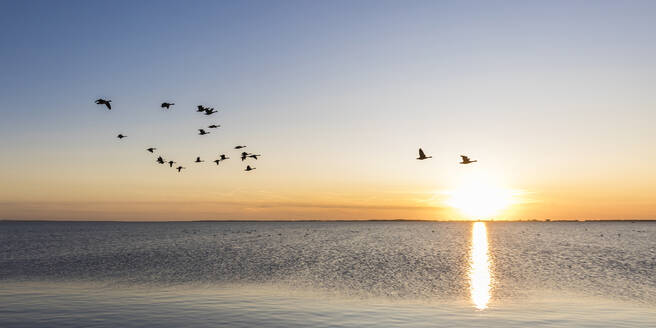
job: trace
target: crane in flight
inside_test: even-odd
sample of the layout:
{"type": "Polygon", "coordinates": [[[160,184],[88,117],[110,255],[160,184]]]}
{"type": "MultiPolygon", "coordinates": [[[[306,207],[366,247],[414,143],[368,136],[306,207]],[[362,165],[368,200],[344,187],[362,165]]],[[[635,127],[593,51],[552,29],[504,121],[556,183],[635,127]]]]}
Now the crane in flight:
{"type": "Polygon", "coordinates": [[[424,160],[430,158],[432,158],[432,156],[426,156],[422,149],[420,147],[419,150],[419,158],[418,156],[417,160],[424,160]]]}
{"type": "Polygon", "coordinates": [[[102,98],[98,98],[100,99],[95,100],[95,103],[100,105],[104,105],[109,109],[107,110],[111,110],[111,103],[110,105],[111,100],[107,100],[102,98]]]}
{"type": "Polygon", "coordinates": [[[462,159],[462,163],[461,161],[460,164],[468,164],[473,163],[478,161],[476,160],[471,160],[468,156],[462,155],[460,155],[462,159]]]}

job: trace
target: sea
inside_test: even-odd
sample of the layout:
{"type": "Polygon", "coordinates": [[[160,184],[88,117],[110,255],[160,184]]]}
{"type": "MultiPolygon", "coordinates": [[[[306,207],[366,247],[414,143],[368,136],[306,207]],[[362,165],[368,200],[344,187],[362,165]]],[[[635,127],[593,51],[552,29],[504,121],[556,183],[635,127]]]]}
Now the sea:
{"type": "Polygon", "coordinates": [[[0,223],[0,327],[550,327],[656,327],[656,222],[640,221],[584,222],[357,222],[28,222],[4,221],[0,223]]]}

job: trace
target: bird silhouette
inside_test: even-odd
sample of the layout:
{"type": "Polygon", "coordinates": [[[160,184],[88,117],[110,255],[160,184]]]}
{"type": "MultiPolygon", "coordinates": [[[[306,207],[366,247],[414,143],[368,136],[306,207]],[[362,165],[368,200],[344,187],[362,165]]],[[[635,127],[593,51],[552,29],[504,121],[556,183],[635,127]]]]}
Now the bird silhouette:
{"type": "Polygon", "coordinates": [[[473,163],[478,161],[476,160],[472,160],[474,161],[470,160],[470,158],[469,157],[464,155],[460,155],[462,159],[462,163],[461,161],[460,164],[468,164],[473,163]]]}
{"type": "Polygon", "coordinates": [[[195,161],[195,163],[200,163],[205,161],[203,160],[201,160],[200,157],[197,157],[195,161]]]}
{"type": "Polygon", "coordinates": [[[175,162],[176,163],[177,162],[172,161],[168,161],[168,163],[170,166],[171,168],[175,162]]]}
{"type": "Polygon", "coordinates": [[[165,164],[165,161],[164,160],[160,155],[157,159],[157,163],[161,164],[165,164]]]}
{"type": "Polygon", "coordinates": [[[220,160],[225,160],[230,158],[225,155],[226,154],[221,154],[220,156],[220,160]]]}
{"type": "Polygon", "coordinates": [[[111,109],[111,103],[110,105],[111,100],[107,100],[100,98],[95,101],[96,104],[102,105],[104,104],[110,111],[111,109]]]}
{"type": "Polygon", "coordinates": [[[219,165],[219,164],[221,160],[219,159],[212,161],[217,164],[215,165],[219,165]]]}
{"type": "Polygon", "coordinates": [[[181,172],[182,169],[185,169],[185,167],[179,166],[175,169],[179,172],[181,172]]]}
{"type": "Polygon", "coordinates": [[[146,150],[152,153],[154,152],[154,150],[158,149],[156,148],[152,147],[147,149],[146,150]]]}
{"type": "Polygon", "coordinates": [[[214,108],[207,108],[209,109],[205,109],[205,113],[203,114],[207,115],[211,115],[219,111],[214,110],[214,108]]]}
{"type": "Polygon", "coordinates": [[[254,158],[256,160],[259,158],[257,157],[262,155],[259,154],[251,154],[247,156],[250,158],[254,158]]]}
{"type": "Polygon", "coordinates": [[[241,155],[241,160],[244,161],[250,154],[246,152],[242,152],[241,155]]]}
{"type": "Polygon", "coordinates": [[[248,165],[245,170],[245,171],[249,171],[257,169],[254,167],[250,167],[250,165],[248,165]]]}
{"type": "Polygon", "coordinates": [[[243,146],[241,145],[237,145],[239,146],[235,146],[234,149],[240,149],[248,147],[244,145],[243,146]]]}
{"type": "Polygon", "coordinates": [[[173,103],[169,103],[165,102],[161,104],[161,108],[171,109],[170,108],[170,106],[176,105],[173,103]]]}
{"type": "Polygon", "coordinates": [[[125,138],[128,136],[120,134],[116,136],[118,137],[116,138],[123,139],[121,138],[125,138]]]}
{"type": "Polygon", "coordinates": [[[197,110],[195,111],[200,112],[205,112],[208,108],[201,105],[198,105],[197,108],[197,110]]]}
{"type": "Polygon", "coordinates": [[[209,125],[208,128],[216,128],[220,127],[220,125],[216,125],[212,124],[214,125],[209,125]]]}
{"type": "Polygon", "coordinates": [[[422,149],[420,147],[419,150],[419,158],[418,156],[417,160],[424,160],[430,158],[432,158],[432,156],[426,156],[422,149]]]}
{"type": "Polygon", "coordinates": [[[205,135],[210,133],[211,132],[207,132],[203,129],[198,129],[199,131],[199,135],[205,135]]]}

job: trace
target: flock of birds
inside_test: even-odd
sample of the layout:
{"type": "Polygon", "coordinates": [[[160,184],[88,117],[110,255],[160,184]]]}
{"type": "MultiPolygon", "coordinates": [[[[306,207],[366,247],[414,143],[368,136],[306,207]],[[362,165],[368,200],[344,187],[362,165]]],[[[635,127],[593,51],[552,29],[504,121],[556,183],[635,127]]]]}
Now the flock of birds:
{"type": "MultiPolygon", "coordinates": [[[[208,107],[202,105],[198,105],[196,111],[205,115],[209,116],[218,112],[216,109],[208,107]]],[[[241,154],[241,160],[243,161],[249,158],[257,160],[262,154],[255,154],[242,151],[241,154]]],[[[159,154],[155,162],[162,165],[167,164],[172,168],[177,162],[171,160],[167,161],[159,154]]],[[[107,110],[112,110],[111,100],[100,98],[95,101],[96,104],[106,106],[107,110]]],[[[211,161],[218,165],[223,161],[231,158],[224,154],[220,154],[218,159],[211,161]]],[[[165,109],[169,109],[176,104],[175,103],[162,102],[161,108],[165,109]]],[[[210,133],[203,128],[198,130],[198,134],[202,136],[210,133]]],[[[211,129],[215,129],[221,126],[213,123],[206,128],[211,129]]],[[[145,150],[154,154],[157,148],[151,147],[145,150]]],[[[204,162],[198,155],[193,163],[200,163],[204,162]]],[[[257,168],[247,165],[244,171],[251,171],[257,168]]],[[[238,145],[233,148],[238,150],[248,147],[244,145],[238,145]]],[[[175,167],[179,174],[180,172],[187,167],[179,166],[175,167]]],[[[118,134],[116,138],[121,139],[128,137],[123,134],[118,134]]]]}
{"type": "MultiPolygon", "coordinates": [[[[202,113],[207,116],[214,114],[218,112],[216,109],[203,106],[198,104],[196,112],[202,113]]],[[[257,159],[262,154],[255,154],[242,151],[241,154],[241,160],[243,161],[249,158],[257,159]]],[[[106,106],[108,110],[112,109],[111,104],[111,100],[108,100],[100,98],[95,101],[96,104],[106,106]]],[[[170,160],[166,162],[162,156],[158,156],[156,162],[159,164],[167,164],[171,167],[177,162],[170,160]]],[[[470,164],[478,161],[476,160],[472,160],[467,156],[461,154],[462,161],[458,164],[470,164]]],[[[416,160],[425,160],[433,157],[431,156],[426,156],[423,150],[419,147],[419,156],[416,160]]],[[[224,154],[220,154],[218,159],[212,161],[218,166],[221,162],[230,158],[224,154]]],[[[161,108],[166,109],[170,109],[175,103],[162,102],[161,108]]],[[[200,128],[198,134],[202,136],[211,133],[202,128],[200,128]]],[[[211,129],[215,129],[221,126],[213,123],[206,128],[211,129]]],[[[251,171],[257,168],[247,165],[244,171],[251,171]]],[[[236,150],[246,148],[246,145],[238,145],[233,148],[236,150]]],[[[199,163],[206,162],[198,156],[194,162],[195,163],[199,163]]],[[[157,148],[152,147],[145,149],[152,154],[157,148]]],[[[178,166],[175,168],[179,173],[186,167],[178,166]]],[[[118,133],[117,138],[122,139],[128,136],[118,133]]]]}
{"type": "MultiPolygon", "coordinates": [[[[468,156],[462,155],[459,156],[463,159],[462,160],[459,164],[470,164],[478,161],[476,160],[471,160],[468,156]]],[[[419,158],[418,156],[417,160],[423,160],[428,159],[433,157],[431,156],[426,156],[424,152],[420,147],[419,150],[419,158]]]]}

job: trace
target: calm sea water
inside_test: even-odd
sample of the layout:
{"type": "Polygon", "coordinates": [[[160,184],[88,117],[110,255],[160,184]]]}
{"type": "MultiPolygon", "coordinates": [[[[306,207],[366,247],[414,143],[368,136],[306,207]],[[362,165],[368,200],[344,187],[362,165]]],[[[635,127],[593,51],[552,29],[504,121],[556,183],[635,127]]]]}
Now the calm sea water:
{"type": "Polygon", "coordinates": [[[0,222],[0,327],[363,327],[536,327],[656,327],[656,222],[516,222],[512,223],[360,222],[270,222],[136,223],[0,222]]]}

